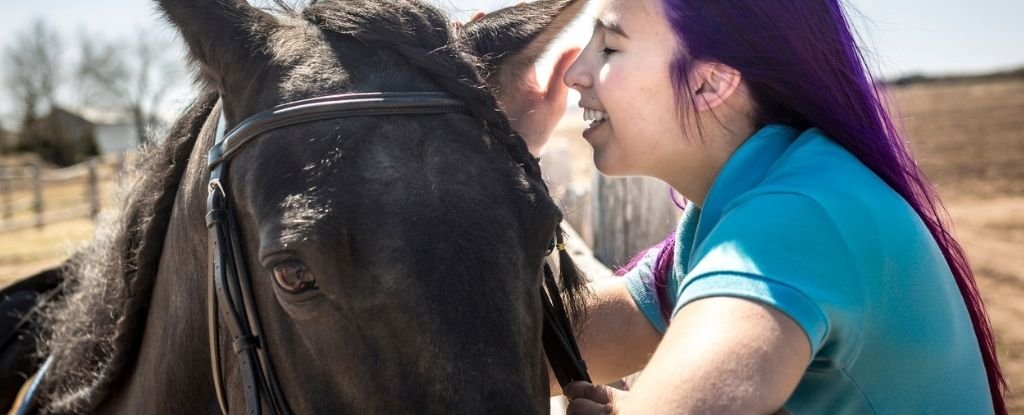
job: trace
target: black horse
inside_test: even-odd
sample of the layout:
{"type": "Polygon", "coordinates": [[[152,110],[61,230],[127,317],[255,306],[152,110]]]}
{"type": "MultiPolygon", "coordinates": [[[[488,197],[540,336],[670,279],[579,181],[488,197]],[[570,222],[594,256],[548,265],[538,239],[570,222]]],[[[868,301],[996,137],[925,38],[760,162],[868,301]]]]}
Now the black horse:
{"type": "MultiPolygon", "coordinates": [[[[42,355],[53,359],[39,389],[45,412],[158,413],[217,413],[207,327],[208,230],[206,224],[209,170],[207,160],[219,118],[230,128],[248,117],[284,103],[326,95],[367,92],[441,92],[465,104],[466,114],[363,116],[293,125],[263,134],[232,159],[229,196],[237,221],[240,254],[251,276],[252,297],[261,319],[267,358],[274,366],[281,391],[293,413],[546,413],[549,387],[541,336],[541,268],[562,215],[545,190],[537,165],[501,110],[494,95],[533,63],[555,37],[583,8],[584,0],[546,0],[505,9],[458,29],[436,8],[413,0],[319,0],[297,11],[283,4],[273,11],[258,9],[240,0],[160,0],[158,6],[182,34],[196,66],[199,97],[179,119],[165,140],[146,152],[115,216],[104,219],[94,241],[63,269],[62,299],[41,306],[42,355]]],[[[237,413],[247,406],[236,359],[225,358],[223,370],[228,408],[237,413]]],[[[563,253],[562,281],[568,308],[576,315],[586,290],[563,253]]],[[[216,353],[233,357],[231,338],[223,338],[216,353]]]]}

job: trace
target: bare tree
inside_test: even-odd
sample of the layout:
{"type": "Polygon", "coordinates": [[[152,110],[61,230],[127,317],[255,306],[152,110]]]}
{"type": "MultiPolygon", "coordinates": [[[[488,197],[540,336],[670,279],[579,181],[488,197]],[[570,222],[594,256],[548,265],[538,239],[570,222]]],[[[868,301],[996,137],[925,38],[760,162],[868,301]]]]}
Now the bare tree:
{"type": "Polygon", "coordinates": [[[61,71],[60,58],[63,52],[61,38],[42,19],[36,19],[25,32],[16,35],[14,40],[4,50],[4,61],[7,66],[4,77],[5,85],[15,100],[16,108],[21,112],[23,129],[38,118],[42,104],[53,106],[56,102],[56,95],[61,79],[61,71]]]}
{"type": "Polygon", "coordinates": [[[80,35],[80,60],[75,73],[80,91],[87,99],[87,104],[108,104],[131,115],[135,127],[137,140],[141,144],[145,142],[148,128],[158,122],[157,113],[168,91],[181,80],[184,70],[171,44],[140,28],[138,34],[128,41],[108,41],[89,35],[80,35]]]}

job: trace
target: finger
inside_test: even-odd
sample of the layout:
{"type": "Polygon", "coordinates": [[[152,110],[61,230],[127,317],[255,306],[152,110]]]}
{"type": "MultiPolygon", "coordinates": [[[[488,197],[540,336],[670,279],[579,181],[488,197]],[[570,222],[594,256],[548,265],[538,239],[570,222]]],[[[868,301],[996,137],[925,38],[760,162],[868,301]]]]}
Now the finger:
{"type": "Polygon", "coordinates": [[[602,404],[611,404],[614,398],[614,389],[603,385],[595,385],[590,383],[577,381],[567,385],[563,391],[566,396],[572,400],[579,399],[584,399],[596,402],[602,404]]]}
{"type": "Polygon", "coordinates": [[[610,405],[597,403],[583,398],[570,401],[566,408],[566,415],[583,415],[606,414],[612,414],[612,406],[610,405]]]}
{"type": "Polygon", "coordinates": [[[564,52],[560,57],[556,63],[546,86],[545,100],[553,107],[565,107],[569,87],[563,82],[565,74],[569,68],[575,61],[580,53],[580,48],[573,48],[564,52]]]}
{"type": "Polygon", "coordinates": [[[486,12],[485,12],[478,10],[471,15],[469,22],[472,22],[480,19],[486,16],[486,12]]]}

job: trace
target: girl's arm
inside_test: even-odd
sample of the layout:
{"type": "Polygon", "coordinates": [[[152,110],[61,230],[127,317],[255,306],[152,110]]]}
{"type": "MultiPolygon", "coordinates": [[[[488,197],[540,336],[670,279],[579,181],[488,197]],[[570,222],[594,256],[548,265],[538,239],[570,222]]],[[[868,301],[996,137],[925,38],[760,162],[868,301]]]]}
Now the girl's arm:
{"type": "Polygon", "coordinates": [[[789,317],[775,309],[757,302],[731,297],[714,297],[696,301],[685,306],[677,313],[665,336],[643,374],[628,394],[621,395],[620,402],[612,402],[617,414],[683,414],[702,413],[769,414],[780,410],[795,389],[810,361],[810,343],[802,329],[789,317]]]}
{"type": "MultiPolygon", "coordinates": [[[[609,383],[634,373],[642,369],[656,349],[662,337],[638,307],[627,290],[624,279],[620,278],[608,278],[591,283],[590,288],[594,294],[588,302],[587,320],[582,326],[582,331],[577,340],[593,381],[598,384],[609,383]]],[[[549,368],[549,377],[552,396],[563,393],[549,368]]]]}

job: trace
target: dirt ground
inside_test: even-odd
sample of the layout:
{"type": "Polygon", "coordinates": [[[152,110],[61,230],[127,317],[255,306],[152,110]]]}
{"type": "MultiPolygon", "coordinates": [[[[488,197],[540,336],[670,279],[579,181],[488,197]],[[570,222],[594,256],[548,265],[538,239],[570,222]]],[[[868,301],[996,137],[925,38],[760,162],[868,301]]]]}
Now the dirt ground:
{"type": "MultiPolygon", "coordinates": [[[[899,114],[916,157],[924,170],[939,189],[954,223],[954,231],[967,251],[996,332],[1000,360],[1011,388],[1009,399],[1011,413],[1024,413],[1024,314],[1024,185],[1024,80],[916,85],[892,89],[893,109],[899,114]]],[[[49,227],[43,230],[33,229],[0,234],[0,285],[59,262],[61,255],[90,234],[92,225],[86,221],[75,221],[49,227]]],[[[589,147],[578,137],[582,116],[571,112],[551,145],[567,146],[572,150],[574,183],[588,183],[593,173],[589,147]]]]}
{"type": "Polygon", "coordinates": [[[953,221],[955,234],[966,249],[995,330],[999,357],[1010,388],[1009,403],[1011,413],[1024,413],[1024,324],[1024,228],[1024,80],[910,86],[890,91],[903,118],[909,140],[921,167],[938,187],[953,221]]]}

